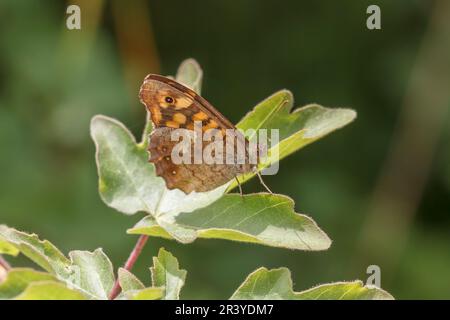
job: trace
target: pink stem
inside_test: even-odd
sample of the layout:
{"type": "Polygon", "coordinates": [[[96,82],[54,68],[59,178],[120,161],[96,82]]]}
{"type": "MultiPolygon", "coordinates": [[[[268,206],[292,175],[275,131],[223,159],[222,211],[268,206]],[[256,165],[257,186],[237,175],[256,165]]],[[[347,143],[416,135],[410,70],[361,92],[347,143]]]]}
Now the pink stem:
{"type": "Polygon", "coordinates": [[[0,266],[1,266],[7,271],[11,269],[11,267],[7,261],[0,255],[0,266]]]}
{"type": "MultiPolygon", "coordinates": [[[[148,235],[141,235],[138,240],[133,250],[127,260],[124,267],[127,271],[130,271],[133,267],[135,263],[146,243],[148,239],[148,235]]],[[[119,294],[121,291],[121,289],[118,277],[110,294],[109,297],[110,301],[111,300],[115,299],[119,294]]]]}

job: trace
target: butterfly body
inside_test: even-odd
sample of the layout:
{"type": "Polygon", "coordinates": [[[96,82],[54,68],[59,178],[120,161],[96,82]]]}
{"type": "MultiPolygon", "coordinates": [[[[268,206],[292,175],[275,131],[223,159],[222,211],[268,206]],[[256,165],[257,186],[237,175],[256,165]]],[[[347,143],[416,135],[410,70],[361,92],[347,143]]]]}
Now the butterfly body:
{"type": "MultiPolygon", "coordinates": [[[[154,128],[149,137],[149,150],[150,154],[149,161],[155,165],[157,175],[162,177],[165,181],[168,189],[179,189],[188,194],[193,191],[204,192],[212,190],[228,182],[238,175],[250,172],[255,169],[255,165],[250,164],[248,152],[248,140],[219,112],[204,99],[192,90],[169,78],[157,75],[148,75],[142,84],[139,95],[141,102],[147,107],[154,128]],[[196,163],[194,158],[196,145],[188,145],[191,157],[189,163],[178,163],[173,160],[173,151],[179,141],[173,141],[172,136],[174,130],[184,129],[194,133],[196,124],[200,125],[200,132],[206,134],[210,129],[223,138],[223,150],[226,150],[226,136],[231,129],[238,136],[233,147],[235,151],[241,146],[245,152],[243,163],[235,161],[228,163],[225,158],[220,163],[196,163]]],[[[203,150],[213,141],[206,141],[200,140],[201,148],[203,150]]]]}

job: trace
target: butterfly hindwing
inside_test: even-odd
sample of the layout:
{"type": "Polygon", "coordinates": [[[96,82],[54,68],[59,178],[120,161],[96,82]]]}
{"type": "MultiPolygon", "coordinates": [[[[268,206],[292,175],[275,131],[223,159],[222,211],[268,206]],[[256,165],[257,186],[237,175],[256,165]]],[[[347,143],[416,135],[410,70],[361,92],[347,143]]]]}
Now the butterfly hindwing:
{"type": "Polygon", "coordinates": [[[237,173],[235,165],[217,164],[194,164],[193,153],[191,149],[191,164],[180,163],[175,165],[172,161],[172,152],[175,146],[179,142],[175,141],[171,141],[171,131],[176,129],[166,127],[162,127],[154,130],[150,137],[149,150],[151,155],[149,159],[155,166],[157,175],[163,177],[166,183],[167,189],[172,189],[177,188],[188,194],[193,191],[200,192],[208,191],[216,187],[224,184],[233,178],[237,173]]]}

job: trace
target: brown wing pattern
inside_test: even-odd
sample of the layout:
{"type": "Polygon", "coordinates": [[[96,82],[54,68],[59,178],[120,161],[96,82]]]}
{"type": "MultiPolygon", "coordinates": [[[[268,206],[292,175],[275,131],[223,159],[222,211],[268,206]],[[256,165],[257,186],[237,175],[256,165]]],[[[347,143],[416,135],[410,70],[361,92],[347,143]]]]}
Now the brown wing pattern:
{"type": "MultiPolygon", "coordinates": [[[[154,129],[150,135],[149,151],[150,155],[149,161],[155,165],[157,175],[162,177],[165,181],[168,189],[179,189],[188,194],[193,191],[200,192],[209,191],[227,182],[237,175],[251,170],[250,165],[214,164],[194,164],[193,159],[190,164],[174,164],[171,157],[173,148],[179,142],[170,140],[172,131],[179,128],[194,130],[194,121],[201,121],[203,131],[210,129],[217,129],[224,135],[226,129],[234,129],[233,125],[204,99],[188,88],[168,78],[157,75],[149,75],[145,79],[140,91],[140,99],[150,112],[151,120],[154,125],[154,129]]],[[[210,142],[203,142],[204,149],[210,142]]],[[[191,155],[195,154],[192,149],[191,155]]]]}
{"type": "Polygon", "coordinates": [[[239,173],[237,167],[233,165],[207,164],[174,164],[171,157],[172,151],[177,141],[171,141],[171,131],[176,129],[165,127],[156,129],[151,135],[149,146],[150,156],[149,161],[155,164],[156,174],[164,178],[168,189],[172,189],[177,188],[188,194],[193,191],[200,192],[206,192],[226,183],[232,179],[239,173]]]}

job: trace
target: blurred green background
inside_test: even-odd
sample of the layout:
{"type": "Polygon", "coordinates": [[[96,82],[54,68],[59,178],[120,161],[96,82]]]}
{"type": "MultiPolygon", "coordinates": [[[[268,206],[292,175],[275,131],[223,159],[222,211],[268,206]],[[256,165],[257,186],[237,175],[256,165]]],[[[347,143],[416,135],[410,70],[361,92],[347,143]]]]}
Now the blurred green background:
{"type": "MultiPolygon", "coordinates": [[[[140,84],[147,73],[174,74],[179,63],[185,58],[195,57],[204,69],[203,96],[235,123],[258,102],[283,87],[292,90],[298,106],[314,102],[330,107],[349,107],[358,111],[358,119],[349,126],[283,160],[278,174],[265,179],[272,190],[291,196],[296,201],[296,210],[311,216],[333,241],[332,249],[322,252],[303,252],[215,240],[199,240],[189,246],[151,237],[134,270],[148,284],[151,259],[161,245],[172,252],[189,273],[181,298],[228,298],[250,272],[261,266],[291,268],[296,291],[330,281],[367,279],[366,268],[372,264],[380,265],[382,287],[398,298],[450,298],[450,169],[449,74],[450,8],[447,1],[350,1],[277,1],[273,0],[211,1],[81,1],[75,2],[3,0],[0,4],[0,222],[47,238],[63,250],[104,248],[116,267],[124,262],[137,238],[124,232],[143,216],[125,216],[105,206],[98,196],[93,144],[89,135],[89,118],[99,113],[118,118],[139,136],[145,120],[144,108],[136,98],[140,84]],[[69,31],[65,28],[66,6],[72,3],[80,4],[82,29],[69,31]],[[381,6],[382,30],[371,31],[366,28],[366,9],[371,3],[381,6]]],[[[253,181],[243,186],[246,193],[263,189],[253,181]]],[[[24,258],[9,261],[14,265],[28,265],[24,258]]]]}

